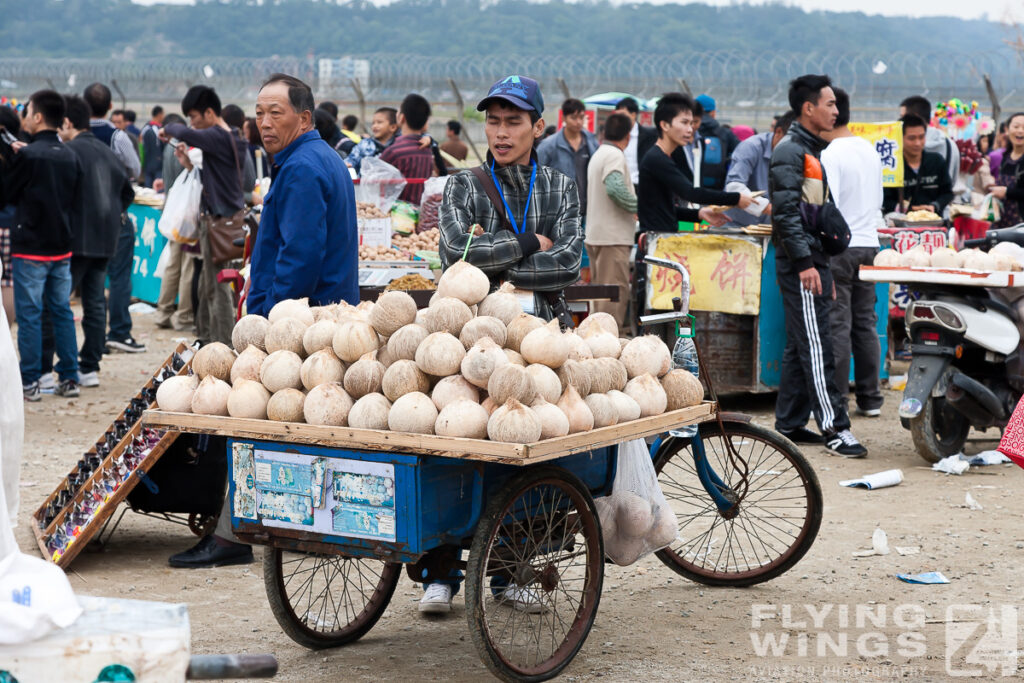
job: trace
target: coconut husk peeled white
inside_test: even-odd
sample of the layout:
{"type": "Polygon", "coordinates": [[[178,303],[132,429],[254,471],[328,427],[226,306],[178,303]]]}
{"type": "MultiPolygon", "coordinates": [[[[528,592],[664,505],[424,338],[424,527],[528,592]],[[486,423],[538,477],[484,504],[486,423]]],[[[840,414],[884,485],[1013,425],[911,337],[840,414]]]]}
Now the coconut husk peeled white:
{"type": "Polygon", "coordinates": [[[459,260],[446,269],[437,283],[437,293],[439,297],[455,297],[470,306],[477,304],[486,298],[490,289],[490,281],[487,275],[478,268],[467,262],[459,260]]]}
{"type": "Polygon", "coordinates": [[[305,394],[300,390],[292,388],[287,388],[273,393],[267,405],[267,415],[270,420],[284,422],[304,422],[304,410],[305,394]]]}
{"type": "Polygon", "coordinates": [[[284,318],[293,318],[302,322],[306,326],[312,325],[315,321],[314,315],[310,309],[307,298],[300,299],[289,299],[280,301],[272,307],[268,315],[269,322],[272,324],[284,318]]]}
{"type": "Polygon", "coordinates": [[[509,399],[513,398],[522,403],[529,405],[536,399],[536,387],[532,377],[525,368],[510,363],[496,368],[489,379],[487,389],[489,397],[498,405],[504,405],[509,399]]]}
{"type": "Polygon", "coordinates": [[[233,386],[239,379],[247,379],[258,382],[260,381],[260,368],[263,362],[266,358],[267,354],[254,344],[246,345],[245,350],[240,353],[232,365],[230,375],[230,381],[233,386]]]}
{"type": "Polygon", "coordinates": [[[295,353],[285,350],[280,350],[268,355],[261,365],[260,374],[260,382],[272,393],[288,388],[298,389],[302,386],[301,375],[302,359],[295,353]]]}
{"type": "Polygon", "coordinates": [[[564,436],[569,433],[569,423],[566,414],[555,404],[538,397],[530,407],[537,415],[541,422],[542,428],[540,440],[564,436]]]}
{"type": "Polygon", "coordinates": [[[396,331],[406,325],[413,323],[416,317],[417,309],[416,303],[408,293],[401,291],[388,291],[381,294],[369,315],[369,321],[378,333],[388,338],[396,331]]]}
{"type": "Polygon", "coordinates": [[[465,348],[469,349],[478,341],[483,338],[490,338],[500,347],[505,344],[507,331],[505,325],[497,317],[482,316],[474,318],[464,325],[459,337],[465,348]]]}
{"type": "Polygon", "coordinates": [[[303,410],[304,419],[308,424],[330,426],[346,426],[349,412],[353,406],[353,400],[344,390],[340,384],[332,382],[318,385],[307,394],[304,401],[303,410]]]}
{"type": "Polygon", "coordinates": [[[184,375],[167,378],[163,381],[157,390],[156,397],[158,408],[163,411],[173,412],[190,413],[192,398],[199,384],[199,379],[194,375],[184,375]]]}
{"type": "Polygon", "coordinates": [[[331,349],[334,336],[337,330],[338,324],[332,319],[326,318],[316,322],[305,330],[302,339],[303,348],[307,357],[323,349],[331,349]]]}
{"type": "Polygon", "coordinates": [[[343,385],[347,393],[354,399],[358,399],[368,394],[380,392],[386,368],[382,363],[374,358],[371,354],[367,354],[350,366],[344,375],[343,385]]]}
{"type": "Polygon", "coordinates": [[[589,333],[595,329],[602,330],[618,338],[618,323],[611,314],[603,312],[592,313],[582,320],[577,330],[578,334],[584,337],[589,333]]]}
{"type": "Polygon", "coordinates": [[[575,388],[578,395],[582,397],[590,393],[591,390],[592,380],[588,367],[584,365],[585,361],[578,361],[568,360],[556,371],[562,386],[563,391],[570,385],[575,388]]]}
{"type": "Polygon", "coordinates": [[[511,363],[525,368],[528,364],[521,354],[509,348],[503,349],[507,359],[511,363]]]}
{"type": "Polygon", "coordinates": [[[447,332],[455,337],[459,337],[463,328],[474,316],[468,305],[464,302],[454,297],[436,297],[423,313],[422,322],[416,320],[430,332],[447,332]]]}
{"type": "Polygon", "coordinates": [[[700,403],[704,395],[704,390],[698,378],[685,369],[674,369],[665,375],[661,380],[667,399],[667,410],[671,411],[696,405],[700,403]]]}
{"type": "Polygon", "coordinates": [[[446,332],[436,332],[429,335],[418,347],[415,356],[416,365],[424,372],[435,377],[445,377],[459,373],[461,363],[466,354],[465,348],[456,337],[446,332]]]}
{"type": "Polygon", "coordinates": [[[397,360],[385,371],[382,381],[382,392],[389,400],[394,401],[406,394],[415,392],[424,393],[428,392],[430,387],[430,381],[428,376],[418,368],[414,361],[406,360],[397,360]]]}
{"type": "Polygon", "coordinates": [[[304,361],[300,369],[300,379],[304,388],[308,391],[321,384],[341,382],[344,375],[344,366],[330,349],[321,349],[310,356],[304,361]]]}
{"type": "Polygon", "coordinates": [[[487,427],[489,415],[485,409],[477,402],[465,400],[456,400],[444,406],[440,411],[435,421],[434,433],[441,436],[482,439],[487,438],[487,427]]]}
{"type": "Polygon", "coordinates": [[[262,316],[250,314],[243,317],[237,322],[232,331],[232,346],[236,352],[241,353],[250,345],[255,345],[260,351],[265,351],[264,339],[266,333],[270,326],[270,322],[262,316]]]}
{"type": "Polygon", "coordinates": [[[606,393],[618,412],[618,422],[621,423],[637,419],[641,416],[641,409],[638,403],[633,399],[621,391],[613,390],[606,393]]]}
{"type": "Polygon", "coordinates": [[[404,326],[395,331],[388,339],[387,348],[393,360],[414,360],[417,348],[430,333],[424,326],[413,323],[404,326]]]}
{"type": "Polygon", "coordinates": [[[664,413],[667,406],[667,395],[661,384],[651,374],[646,373],[630,380],[625,387],[624,393],[631,397],[641,406],[641,417],[648,417],[664,413]]]}
{"type": "Polygon", "coordinates": [[[236,358],[234,351],[224,343],[214,342],[204,346],[197,351],[192,362],[192,370],[201,380],[210,375],[226,382],[230,379],[231,370],[236,358]]]}
{"type": "Polygon", "coordinates": [[[370,393],[358,399],[348,413],[348,426],[355,428],[384,430],[388,429],[388,416],[392,404],[387,399],[384,395],[377,393],[370,393]]]}
{"type": "Polygon", "coordinates": [[[475,343],[467,352],[460,365],[462,376],[469,382],[479,388],[486,389],[490,377],[496,367],[510,363],[508,357],[498,345],[489,337],[484,337],[475,343]]]}
{"type": "Polygon", "coordinates": [[[583,399],[586,404],[591,410],[594,420],[594,428],[615,425],[618,421],[618,410],[612,400],[607,394],[599,393],[592,393],[583,399]]]}
{"type": "Polygon", "coordinates": [[[539,396],[549,403],[557,403],[562,391],[561,381],[553,369],[541,364],[532,364],[526,367],[527,372],[533,378],[538,397],[539,396]]]}
{"type": "Polygon", "coordinates": [[[508,282],[504,282],[498,290],[488,295],[479,305],[478,316],[492,316],[498,319],[507,326],[510,322],[524,312],[517,298],[513,293],[515,286],[508,282]]]}
{"type": "Polygon", "coordinates": [[[267,419],[267,405],[271,395],[261,383],[244,378],[240,378],[232,387],[227,399],[227,407],[228,415],[235,418],[260,419],[267,419]]]}
{"type": "Polygon", "coordinates": [[[651,335],[646,335],[632,339],[621,352],[619,359],[625,367],[630,379],[646,373],[656,377],[662,376],[671,369],[671,354],[664,342],[658,337],[651,335]]]}
{"type": "Polygon", "coordinates": [[[380,339],[377,333],[369,323],[357,321],[347,321],[339,325],[332,343],[333,349],[338,358],[346,362],[354,362],[364,355],[377,350],[380,345],[380,339]]]}
{"type": "Polygon", "coordinates": [[[520,344],[528,334],[544,325],[544,321],[532,315],[524,313],[519,313],[512,321],[507,324],[507,329],[505,347],[522,354],[520,344]]]}
{"type": "Polygon", "coordinates": [[[511,397],[500,407],[490,415],[487,425],[487,434],[492,441],[523,444],[532,443],[540,440],[542,432],[542,424],[540,419],[534,411],[511,397]]]}
{"type": "Polygon", "coordinates": [[[281,350],[290,351],[304,358],[306,353],[303,343],[303,339],[308,325],[295,318],[288,317],[279,319],[270,326],[265,337],[265,346],[268,354],[281,350]]]}
{"type": "Polygon", "coordinates": [[[594,417],[590,408],[583,400],[575,388],[570,385],[565,389],[556,406],[566,415],[569,425],[569,433],[577,433],[591,430],[594,426],[594,417]]]}
{"type": "Polygon", "coordinates": [[[192,397],[191,404],[191,412],[195,414],[219,416],[228,416],[227,406],[228,398],[232,387],[226,382],[208,374],[200,383],[192,397]]]}
{"type": "Polygon", "coordinates": [[[399,397],[392,405],[388,415],[388,426],[392,431],[409,433],[434,434],[434,426],[438,416],[438,412],[435,405],[428,396],[420,392],[412,392],[399,397]]]}
{"type": "Polygon", "coordinates": [[[557,320],[552,320],[539,328],[532,330],[522,339],[519,351],[528,363],[538,363],[556,369],[567,361],[569,350],[569,345],[561,330],[557,320]]]}
{"type": "Polygon", "coordinates": [[[479,390],[460,375],[451,375],[440,380],[434,387],[431,393],[431,398],[440,412],[449,404],[459,401],[467,401],[479,404],[479,390]]]}
{"type": "Polygon", "coordinates": [[[893,249],[883,249],[876,254],[873,261],[873,266],[887,268],[898,268],[901,264],[900,254],[893,249]]]}
{"type": "Polygon", "coordinates": [[[570,330],[563,333],[563,335],[568,344],[569,350],[568,359],[579,361],[593,359],[594,355],[591,349],[584,339],[574,332],[570,330]]]}

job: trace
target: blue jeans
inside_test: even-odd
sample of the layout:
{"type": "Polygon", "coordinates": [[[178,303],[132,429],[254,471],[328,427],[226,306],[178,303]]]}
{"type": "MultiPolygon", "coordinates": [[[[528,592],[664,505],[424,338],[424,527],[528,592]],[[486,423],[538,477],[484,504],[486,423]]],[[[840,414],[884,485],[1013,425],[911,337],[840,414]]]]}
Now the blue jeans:
{"type": "Polygon", "coordinates": [[[56,369],[61,380],[78,380],[78,350],[73,316],[69,302],[71,291],[70,259],[55,261],[36,261],[15,257],[12,261],[16,313],[18,325],[18,344],[22,382],[26,386],[38,381],[41,372],[42,338],[42,319],[44,306],[48,310],[53,322],[57,355],[59,359],[56,369]]]}
{"type": "Polygon", "coordinates": [[[108,303],[109,319],[109,329],[106,339],[115,340],[124,340],[131,336],[132,322],[128,309],[130,302],[132,287],[131,279],[136,235],[133,220],[126,219],[118,236],[115,252],[108,263],[109,297],[108,303]]]}
{"type": "MultiPolygon", "coordinates": [[[[71,271],[72,289],[80,289],[83,312],[81,324],[84,336],[79,357],[80,371],[84,374],[99,371],[105,343],[106,319],[106,307],[105,286],[107,258],[98,258],[73,256],[71,260],[71,271]]],[[[41,367],[41,373],[46,374],[52,371],[55,346],[53,324],[48,312],[44,311],[43,316],[42,339],[43,345],[41,367]]]]}

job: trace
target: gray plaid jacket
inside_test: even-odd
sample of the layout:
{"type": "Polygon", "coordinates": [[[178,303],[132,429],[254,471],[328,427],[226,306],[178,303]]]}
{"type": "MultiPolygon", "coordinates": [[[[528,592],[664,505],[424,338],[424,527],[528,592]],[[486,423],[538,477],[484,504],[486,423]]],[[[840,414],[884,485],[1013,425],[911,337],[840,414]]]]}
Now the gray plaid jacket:
{"type": "MultiPolygon", "coordinates": [[[[583,245],[583,233],[580,221],[578,195],[575,182],[560,172],[544,166],[538,166],[534,190],[525,224],[525,230],[546,236],[554,243],[548,251],[538,251],[525,257],[515,234],[503,228],[503,220],[471,171],[464,170],[450,177],[446,185],[439,215],[440,238],[439,253],[444,268],[461,259],[469,237],[468,230],[474,223],[483,226],[484,234],[472,238],[466,260],[484,271],[495,284],[500,280],[512,282],[516,287],[537,292],[556,292],[578,281],[583,245]]],[[[494,169],[504,195],[517,221],[521,217],[525,206],[531,172],[531,166],[511,166],[494,169]]],[[[551,317],[546,301],[536,301],[538,316],[551,317]]]]}

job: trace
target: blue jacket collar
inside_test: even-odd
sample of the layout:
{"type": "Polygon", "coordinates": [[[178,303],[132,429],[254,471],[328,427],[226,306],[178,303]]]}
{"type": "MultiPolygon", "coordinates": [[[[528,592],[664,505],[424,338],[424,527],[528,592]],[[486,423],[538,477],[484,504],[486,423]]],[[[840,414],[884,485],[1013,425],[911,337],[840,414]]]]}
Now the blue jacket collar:
{"type": "Polygon", "coordinates": [[[291,143],[279,152],[274,155],[274,166],[282,166],[287,160],[299,147],[308,142],[321,139],[319,133],[314,129],[303,134],[298,137],[291,143]]]}

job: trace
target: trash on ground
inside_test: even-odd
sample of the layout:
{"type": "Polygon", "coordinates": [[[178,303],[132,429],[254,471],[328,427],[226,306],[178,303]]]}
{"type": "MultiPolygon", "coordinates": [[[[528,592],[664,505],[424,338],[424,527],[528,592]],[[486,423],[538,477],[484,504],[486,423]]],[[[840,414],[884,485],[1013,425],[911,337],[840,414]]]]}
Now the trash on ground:
{"type": "Polygon", "coordinates": [[[867,557],[879,555],[886,555],[890,552],[886,534],[884,530],[880,528],[876,528],[872,536],[872,550],[856,551],[853,554],[854,557],[867,557]]]}
{"type": "Polygon", "coordinates": [[[971,510],[977,510],[979,511],[984,509],[982,505],[968,492],[965,495],[965,504],[961,507],[966,507],[971,510]]]}
{"type": "Polygon", "coordinates": [[[157,309],[150,304],[143,302],[137,302],[127,307],[130,313],[146,315],[154,313],[157,309]]]}
{"type": "Polygon", "coordinates": [[[897,553],[902,556],[914,555],[920,553],[920,546],[909,546],[905,547],[897,546],[893,546],[897,553]]]}
{"type": "Polygon", "coordinates": [[[949,456],[931,465],[933,470],[949,474],[959,475],[964,473],[970,468],[970,464],[962,458],[962,454],[958,453],[949,456]]]}
{"type": "Polygon", "coordinates": [[[890,376],[888,380],[889,389],[896,391],[904,391],[908,378],[906,374],[898,375],[890,376]]]}
{"type": "Polygon", "coordinates": [[[944,576],[941,572],[927,572],[918,574],[896,574],[897,578],[907,583],[916,584],[946,584],[950,583],[949,579],[944,576]]]}
{"type": "Polygon", "coordinates": [[[870,474],[857,479],[845,480],[839,482],[839,486],[864,488],[871,490],[899,485],[904,480],[902,470],[898,469],[892,469],[881,472],[870,474]]]}
{"type": "Polygon", "coordinates": [[[988,450],[972,456],[961,456],[972,466],[979,466],[992,465],[1012,462],[1006,455],[997,450],[988,450]]]}

